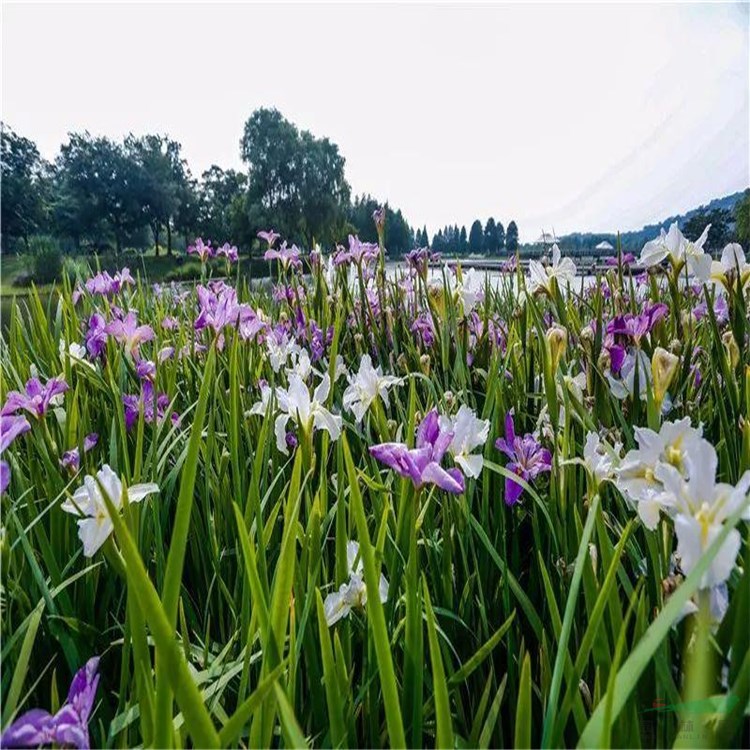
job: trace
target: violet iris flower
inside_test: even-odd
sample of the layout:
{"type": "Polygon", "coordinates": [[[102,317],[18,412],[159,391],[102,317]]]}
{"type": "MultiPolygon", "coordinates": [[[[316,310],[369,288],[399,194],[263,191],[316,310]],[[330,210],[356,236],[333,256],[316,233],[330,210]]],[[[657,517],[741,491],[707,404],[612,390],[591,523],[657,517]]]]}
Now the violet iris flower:
{"type": "MultiPolygon", "coordinates": [[[[123,394],[122,399],[124,407],[126,429],[129,430],[137,423],[141,408],[143,409],[145,423],[153,423],[156,419],[160,422],[164,419],[167,407],[171,401],[166,393],[158,393],[154,400],[154,386],[150,380],[144,380],[142,384],[141,394],[123,394]]],[[[175,412],[171,416],[172,423],[177,425],[180,416],[175,412]]]]}
{"type": "MultiPolygon", "coordinates": [[[[64,452],[60,461],[60,467],[70,469],[73,473],[77,472],[80,467],[80,452],[77,446],[72,449],[64,452]]],[[[90,433],[84,437],[83,448],[85,454],[98,444],[99,437],[97,433],[90,433]]]]}
{"type": "Polygon", "coordinates": [[[98,669],[99,657],[91,657],[82,668],[77,671],[72,681],[66,702],[54,716],[43,709],[32,709],[19,717],[0,735],[0,748],[34,748],[39,746],[52,744],[86,750],[90,749],[90,742],[88,728],[89,718],[93,709],[99,678],[98,669]]]}
{"type": "Polygon", "coordinates": [[[198,255],[202,263],[206,262],[211,257],[214,255],[214,251],[209,240],[206,244],[200,237],[195,240],[193,245],[188,246],[186,252],[189,254],[194,254],[198,255]]]}
{"type": "MultiPolygon", "coordinates": [[[[4,452],[15,439],[31,429],[30,423],[24,416],[12,414],[3,414],[0,418],[0,455],[4,452]]],[[[0,494],[4,494],[10,484],[10,467],[8,463],[4,461],[0,461],[0,494]]]]}
{"type": "Polygon", "coordinates": [[[88,325],[88,329],[85,335],[85,344],[90,356],[96,358],[102,355],[106,347],[106,343],[108,336],[105,318],[100,313],[95,313],[89,318],[88,325]]]}
{"type": "Polygon", "coordinates": [[[628,314],[616,317],[607,325],[607,333],[625,335],[630,337],[637,341],[650,332],[657,323],[668,315],[669,309],[665,303],[658,303],[647,308],[639,315],[628,314]]]}
{"type": "Polygon", "coordinates": [[[16,438],[32,429],[25,416],[7,413],[3,413],[0,417],[0,455],[4,452],[16,438]]]}
{"type": "Polygon", "coordinates": [[[128,352],[132,355],[137,354],[139,347],[143,343],[153,340],[155,335],[153,329],[148,325],[144,325],[138,326],[136,314],[131,311],[122,320],[116,319],[106,326],[105,331],[119,342],[123,344],[128,352]]]}
{"type": "MultiPolygon", "coordinates": [[[[714,313],[718,324],[722,324],[727,322],[729,318],[729,311],[727,302],[725,297],[717,295],[714,302],[714,313]]],[[[708,308],[705,300],[704,300],[692,310],[693,315],[698,322],[707,315],[708,308]]]]}
{"type": "Polygon", "coordinates": [[[297,268],[302,268],[302,263],[300,257],[300,251],[295,244],[288,248],[284,241],[278,250],[270,248],[264,253],[264,260],[278,260],[285,270],[291,266],[297,268]]]}
{"type": "Polygon", "coordinates": [[[226,258],[228,262],[238,262],[238,247],[225,243],[224,245],[216,249],[216,256],[222,256],[226,258]]]}
{"type": "Polygon", "coordinates": [[[376,259],[380,253],[380,249],[378,244],[374,243],[363,242],[359,240],[358,236],[348,235],[348,242],[349,246],[348,250],[340,247],[334,256],[334,262],[337,266],[349,263],[354,263],[358,265],[376,259]]]}
{"type": "MultiPolygon", "coordinates": [[[[628,266],[634,262],[635,258],[634,254],[629,252],[622,255],[622,266],[628,266]]],[[[609,266],[618,266],[618,256],[609,256],[605,258],[605,264],[609,266]]]]}
{"type": "Polygon", "coordinates": [[[8,415],[22,409],[27,411],[37,418],[43,417],[50,407],[52,399],[66,392],[69,388],[68,384],[61,378],[52,378],[43,386],[38,378],[32,378],[25,384],[25,392],[12,391],[8,393],[5,404],[2,409],[2,415],[8,415]]]}
{"type": "MultiPolygon", "coordinates": [[[[507,413],[505,420],[505,437],[497,439],[495,446],[510,459],[507,468],[529,483],[541,473],[551,471],[551,452],[543,447],[534,436],[528,433],[521,437],[516,435],[512,411],[507,413]]],[[[522,485],[509,476],[505,478],[505,503],[510,506],[515,505],[523,491],[522,485]]]]}
{"type": "Polygon", "coordinates": [[[257,237],[267,242],[269,249],[272,248],[276,241],[280,238],[280,234],[271,229],[266,231],[260,231],[257,233],[257,237]]]}
{"type": "Polygon", "coordinates": [[[410,251],[405,255],[405,259],[410,267],[414,268],[418,273],[423,274],[427,271],[430,262],[436,262],[440,260],[440,253],[433,252],[429,247],[424,247],[420,248],[416,248],[410,251]]]}
{"type": "Polygon", "coordinates": [[[465,488],[464,476],[458,468],[444,469],[440,464],[442,459],[454,436],[453,432],[441,426],[437,410],[433,409],[426,416],[418,428],[415,448],[410,449],[403,443],[385,443],[371,446],[369,450],[371,455],[394,470],[403,477],[410,478],[418,489],[426,484],[434,484],[452,494],[461,494],[465,488]]]}

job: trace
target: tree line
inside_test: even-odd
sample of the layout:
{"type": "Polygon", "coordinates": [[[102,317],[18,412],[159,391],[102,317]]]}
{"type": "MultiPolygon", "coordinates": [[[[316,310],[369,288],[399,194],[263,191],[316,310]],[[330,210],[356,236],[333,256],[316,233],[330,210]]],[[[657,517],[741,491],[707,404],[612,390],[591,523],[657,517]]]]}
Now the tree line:
{"type": "MultiPolygon", "coordinates": [[[[316,241],[328,246],[354,232],[368,242],[378,239],[371,214],[381,204],[370,195],[353,197],[345,175],[345,160],[335,143],[299,129],[274,109],[260,108],[246,121],[239,148],[245,172],[213,165],[196,178],[182,155],[181,144],[164,135],[129,135],[121,141],[85,133],[70,133],[53,162],[43,160],[35,143],[2,124],[2,175],[1,194],[2,251],[28,251],[31,239],[40,235],[51,237],[72,252],[154,248],[156,254],[172,252],[196,236],[233,243],[246,253],[258,248],[257,231],[272,227],[290,241],[310,248],[316,241]]],[[[403,254],[414,246],[415,235],[401,211],[386,205],[386,246],[392,254],[403,254]]]]}
{"type": "Polygon", "coordinates": [[[458,225],[446,226],[433,235],[431,243],[426,227],[416,232],[415,239],[416,246],[430,246],[434,251],[449,254],[461,254],[512,255],[518,250],[518,229],[515,221],[510,221],[506,230],[502,223],[490,217],[483,226],[481,221],[477,219],[472,223],[468,235],[465,225],[459,229],[458,225]]]}

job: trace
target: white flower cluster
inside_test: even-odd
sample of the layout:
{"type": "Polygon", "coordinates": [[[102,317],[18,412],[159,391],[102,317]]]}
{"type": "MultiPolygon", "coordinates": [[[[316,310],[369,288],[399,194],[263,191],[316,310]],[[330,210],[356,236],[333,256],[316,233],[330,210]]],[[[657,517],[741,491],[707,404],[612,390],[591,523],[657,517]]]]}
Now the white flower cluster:
{"type": "MultiPolygon", "coordinates": [[[[677,539],[676,556],[683,574],[689,575],[708,548],[721,532],[726,520],[743,508],[742,519],[750,522],[750,471],[745,472],[736,486],[716,481],[718,459],[715,447],[702,436],[702,430],[691,427],[689,417],[676,422],[665,422],[658,432],[644,428],[636,428],[635,435],[638,447],[629,451],[620,461],[618,450],[605,448],[595,433],[588,435],[584,452],[584,462],[596,481],[610,480],[636,509],[645,526],[651,530],[656,529],[662,513],[672,518],[677,539]]],[[[701,580],[700,589],[711,590],[724,584],[731,573],[741,545],[741,535],[737,529],[732,529],[701,580]]]]}

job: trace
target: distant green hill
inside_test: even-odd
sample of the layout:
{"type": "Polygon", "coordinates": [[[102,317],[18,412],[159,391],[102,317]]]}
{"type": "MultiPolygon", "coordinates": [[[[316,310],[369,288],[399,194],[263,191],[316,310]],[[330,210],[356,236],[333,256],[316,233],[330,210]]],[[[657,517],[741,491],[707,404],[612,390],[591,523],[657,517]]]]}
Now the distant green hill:
{"type": "MultiPolygon", "coordinates": [[[[658,224],[645,225],[642,229],[621,233],[620,238],[623,250],[633,252],[639,252],[647,241],[657,236],[662,227],[667,229],[675,220],[682,229],[688,221],[697,214],[712,212],[718,210],[728,210],[733,217],[736,204],[742,199],[745,191],[740,191],[714,200],[681,214],[668,217],[658,224]]],[[[597,244],[606,240],[615,246],[617,237],[617,233],[581,233],[577,232],[559,237],[559,244],[568,251],[577,251],[594,248],[597,244]]]]}

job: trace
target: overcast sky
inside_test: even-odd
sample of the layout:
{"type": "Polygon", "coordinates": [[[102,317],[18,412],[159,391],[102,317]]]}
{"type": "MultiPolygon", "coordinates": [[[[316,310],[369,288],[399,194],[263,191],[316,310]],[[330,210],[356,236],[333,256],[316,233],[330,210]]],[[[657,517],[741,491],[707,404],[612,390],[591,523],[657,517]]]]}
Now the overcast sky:
{"type": "Polygon", "coordinates": [[[431,232],[448,223],[469,224],[476,217],[518,221],[522,239],[531,240],[542,231],[609,230],[636,228],[750,185],[750,13],[748,5],[393,5],[33,5],[3,4],[2,43],[2,116],[16,131],[36,141],[44,157],[52,159],[69,131],[84,130],[119,138],[127,133],[164,132],[180,142],[194,175],[212,164],[240,168],[239,141],[246,118],[259,106],[274,106],[301,128],[332,138],[346,158],[346,173],[354,193],[368,192],[401,208],[413,226],[426,224],[431,232]]]}

